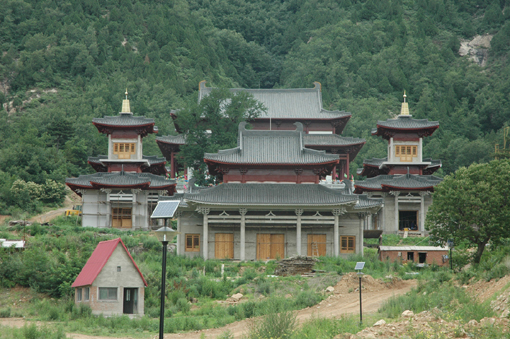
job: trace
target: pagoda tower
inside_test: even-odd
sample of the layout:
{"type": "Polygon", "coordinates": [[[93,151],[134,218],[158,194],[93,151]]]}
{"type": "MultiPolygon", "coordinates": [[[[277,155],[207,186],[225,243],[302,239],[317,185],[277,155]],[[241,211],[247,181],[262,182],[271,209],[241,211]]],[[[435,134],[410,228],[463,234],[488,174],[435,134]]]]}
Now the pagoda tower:
{"type": "Polygon", "coordinates": [[[67,178],[66,183],[73,191],[82,197],[82,226],[99,227],[110,227],[126,229],[149,229],[151,225],[149,218],[157,202],[158,195],[173,195],[175,191],[175,181],[166,179],[166,159],[153,156],[144,156],[142,150],[144,137],[151,133],[157,133],[158,130],[153,119],[136,116],[131,112],[126,89],[126,97],[123,101],[121,113],[117,116],[106,116],[102,118],[94,118],[92,122],[99,132],[108,135],[108,155],[100,155],[96,157],[89,157],[88,162],[98,173],[87,175],[82,175],[77,178],[67,178]]]}
{"type": "Polygon", "coordinates": [[[381,229],[386,233],[398,233],[408,231],[423,235],[425,234],[424,226],[426,213],[432,201],[432,193],[435,187],[442,179],[431,174],[441,167],[441,161],[424,158],[422,154],[424,137],[431,136],[439,126],[438,122],[412,118],[410,114],[405,92],[400,114],[396,118],[378,122],[376,128],[372,130],[372,135],[379,136],[388,141],[388,156],[384,158],[376,158],[365,160],[362,167],[357,173],[362,176],[366,176],[367,180],[355,182],[355,193],[365,193],[372,197],[380,197],[384,199],[384,207],[377,219],[368,221],[368,229],[381,229]]]}

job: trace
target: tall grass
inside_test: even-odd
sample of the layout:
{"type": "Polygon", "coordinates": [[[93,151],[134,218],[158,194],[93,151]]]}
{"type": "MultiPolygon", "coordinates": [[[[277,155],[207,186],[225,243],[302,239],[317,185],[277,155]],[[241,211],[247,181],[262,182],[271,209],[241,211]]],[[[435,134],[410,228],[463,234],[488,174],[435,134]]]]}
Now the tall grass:
{"type": "Polygon", "coordinates": [[[379,311],[384,317],[391,318],[397,318],[403,311],[408,310],[418,313],[435,308],[450,313],[453,318],[461,320],[465,322],[474,319],[478,321],[485,317],[490,317],[494,316],[494,312],[488,303],[480,303],[470,297],[462,287],[455,286],[452,281],[429,280],[425,282],[420,282],[417,288],[405,295],[391,298],[382,305],[379,311]]]}
{"type": "Polygon", "coordinates": [[[49,328],[47,327],[37,328],[35,324],[27,325],[22,328],[13,328],[5,326],[0,326],[0,338],[3,339],[63,339],[67,338],[64,331],[63,327],[60,326],[56,328],[49,328]]]}
{"type": "Polygon", "coordinates": [[[296,339],[329,339],[337,337],[338,335],[347,333],[354,334],[361,330],[358,317],[353,315],[347,315],[337,319],[314,318],[304,323],[302,327],[295,332],[293,338],[296,339]]]}
{"type": "Polygon", "coordinates": [[[266,303],[264,311],[267,315],[251,323],[248,339],[290,339],[293,335],[296,329],[296,315],[294,312],[287,310],[280,310],[281,304],[275,300],[271,300],[270,302],[266,303]]]}

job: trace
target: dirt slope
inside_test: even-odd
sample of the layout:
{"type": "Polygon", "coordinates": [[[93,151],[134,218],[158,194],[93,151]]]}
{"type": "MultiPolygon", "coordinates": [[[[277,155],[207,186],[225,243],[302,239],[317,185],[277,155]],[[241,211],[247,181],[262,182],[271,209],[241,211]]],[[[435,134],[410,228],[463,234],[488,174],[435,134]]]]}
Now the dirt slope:
{"type": "MultiPolygon", "coordinates": [[[[297,322],[302,323],[310,319],[315,316],[319,316],[325,318],[337,318],[345,314],[359,314],[359,290],[357,290],[359,283],[358,277],[355,273],[351,273],[344,276],[340,282],[335,287],[335,291],[326,299],[316,306],[304,309],[297,312],[297,322]]],[[[393,279],[387,283],[374,279],[370,276],[363,276],[362,283],[362,297],[363,313],[369,313],[376,312],[384,301],[395,295],[401,295],[406,293],[418,283],[414,280],[403,281],[398,279],[393,279]]],[[[164,339],[200,339],[203,334],[207,338],[215,338],[229,329],[236,339],[240,338],[248,332],[249,326],[253,320],[248,319],[241,321],[235,322],[220,328],[177,334],[166,334],[164,339]]]]}
{"type": "Polygon", "coordinates": [[[463,286],[469,294],[480,302],[484,302],[496,297],[490,304],[496,315],[494,318],[484,318],[479,322],[475,320],[471,320],[466,324],[462,324],[457,320],[445,320],[445,315],[440,310],[436,309],[415,314],[411,312],[404,315],[399,319],[393,323],[383,324],[365,329],[355,335],[338,335],[335,339],[345,339],[400,338],[412,336],[431,338],[464,338],[468,337],[472,338],[476,338],[484,328],[491,328],[493,327],[502,329],[506,336],[509,332],[510,321],[508,318],[510,314],[510,274],[498,280],[494,280],[488,281],[482,280],[463,286]]]}

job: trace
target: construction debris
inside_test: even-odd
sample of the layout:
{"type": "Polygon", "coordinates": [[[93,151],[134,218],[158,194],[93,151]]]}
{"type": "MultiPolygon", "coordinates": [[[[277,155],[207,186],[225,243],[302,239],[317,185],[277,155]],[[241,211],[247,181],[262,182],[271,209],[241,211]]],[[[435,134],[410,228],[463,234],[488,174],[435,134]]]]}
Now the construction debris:
{"type": "Polygon", "coordinates": [[[298,275],[310,274],[312,271],[317,259],[307,256],[297,256],[284,259],[277,262],[277,266],[275,270],[275,275],[281,276],[298,275]]]}

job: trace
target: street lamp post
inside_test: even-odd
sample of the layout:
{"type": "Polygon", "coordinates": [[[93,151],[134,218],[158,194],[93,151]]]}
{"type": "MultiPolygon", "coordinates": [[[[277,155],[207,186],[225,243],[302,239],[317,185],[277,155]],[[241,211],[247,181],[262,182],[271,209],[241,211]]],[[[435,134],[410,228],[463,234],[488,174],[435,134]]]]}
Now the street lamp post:
{"type": "Polygon", "coordinates": [[[448,239],[447,242],[448,248],[449,246],[450,254],[450,265],[452,272],[453,270],[453,263],[452,250],[454,246],[454,242],[453,239],[448,239]]]}
{"type": "Polygon", "coordinates": [[[159,339],[163,339],[164,327],[164,320],[165,298],[166,274],[166,267],[167,247],[169,240],[172,240],[175,235],[179,233],[174,230],[166,226],[164,226],[156,231],[155,233],[159,241],[163,243],[162,260],[162,268],[161,291],[160,314],[159,339]]]}
{"type": "Polygon", "coordinates": [[[362,287],[361,282],[363,273],[360,271],[364,268],[365,262],[357,262],[355,268],[358,272],[357,273],[359,277],[359,286],[360,304],[360,327],[362,324],[362,287]]]}

